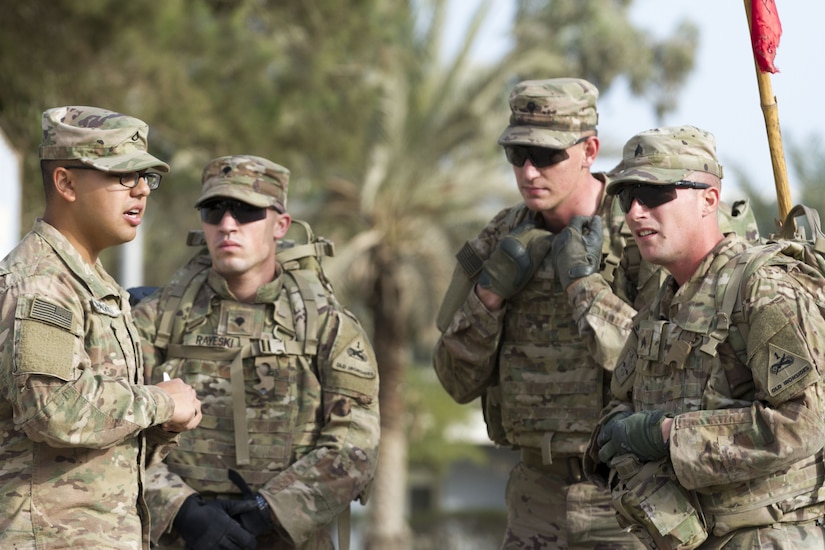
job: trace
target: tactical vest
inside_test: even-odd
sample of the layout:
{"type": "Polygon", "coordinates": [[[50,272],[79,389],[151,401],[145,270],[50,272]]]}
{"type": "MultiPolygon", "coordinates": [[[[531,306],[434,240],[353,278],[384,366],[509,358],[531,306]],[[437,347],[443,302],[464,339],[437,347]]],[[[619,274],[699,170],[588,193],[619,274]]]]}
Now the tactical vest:
{"type": "MultiPolygon", "coordinates": [[[[490,388],[484,398],[485,416],[490,437],[497,443],[541,449],[547,463],[552,450],[552,456],[581,455],[586,447],[591,432],[605,403],[605,371],[592,357],[586,342],[582,341],[566,294],[556,280],[552,260],[548,254],[532,279],[522,291],[510,299],[509,309],[512,313],[505,316],[498,358],[499,384],[490,388]]],[[[631,303],[640,280],[654,275],[652,270],[643,271],[642,262],[616,201],[606,194],[602,210],[612,213],[603,220],[605,233],[600,274],[610,285],[617,276],[625,277],[615,285],[626,300],[631,303]],[[624,253],[627,258],[637,258],[629,269],[616,270],[624,253]]],[[[515,227],[530,214],[523,205],[512,210],[505,221],[507,228],[515,227]]]]}
{"type": "MultiPolygon", "coordinates": [[[[635,410],[660,409],[678,414],[698,410],[713,410],[751,406],[754,399],[753,375],[746,364],[745,339],[747,328],[737,314],[696,315],[697,311],[719,312],[719,301],[731,273],[731,262],[741,255],[747,245],[740,243],[727,248],[713,260],[706,276],[697,291],[689,297],[689,307],[681,307],[670,320],[662,320],[661,308],[668,307],[673,291],[671,285],[664,285],[652,306],[650,315],[636,321],[637,343],[635,354],[635,376],[633,396],[635,410]]],[[[784,521],[802,521],[818,517],[825,513],[825,480],[823,454],[821,450],[816,456],[796,463],[786,473],[778,472],[750,481],[696,490],[706,521],[717,537],[742,527],[762,526],[784,521]]],[[[618,378],[627,375],[617,371],[618,378]]]]}
{"type": "Polygon", "coordinates": [[[178,272],[170,285],[165,288],[159,303],[160,318],[155,346],[167,350],[163,370],[172,377],[181,376],[195,386],[204,388],[200,394],[203,416],[196,438],[189,432],[181,434],[180,445],[168,455],[166,462],[170,470],[179,474],[198,492],[230,493],[236,489],[227,479],[226,465],[237,464],[242,475],[252,485],[262,484],[313,449],[320,430],[317,419],[322,391],[314,365],[322,313],[334,299],[330,286],[317,269],[309,268],[304,258],[332,254],[331,242],[319,240],[304,245],[279,247],[277,256],[282,268],[282,288],[274,303],[249,304],[223,299],[206,284],[211,263],[207,252],[203,250],[178,272]]]}
{"type": "MultiPolygon", "coordinates": [[[[510,300],[510,308],[519,314],[506,316],[498,362],[500,384],[489,388],[482,399],[489,437],[497,444],[541,448],[546,458],[552,446],[554,454],[581,454],[586,447],[589,434],[597,422],[599,414],[605,403],[605,370],[593,360],[585,343],[581,341],[566,295],[556,284],[551,261],[546,257],[541,268],[524,290],[510,300]]],[[[611,196],[605,196],[601,209],[605,232],[600,273],[618,296],[636,308],[640,305],[639,295],[646,287],[658,288],[664,278],[662,270],[643,260],[616,200],[611,196]]],[[[720,224],[726,231],[744,235],[753,242],[759,239],[754,217],[747,201],[737,201],[731,205],[723,204],[719,211],[720,224]]],[[[516,227],[529,214],[525,205],[511,209],[503,224],[508,228],[516,227]]]]}

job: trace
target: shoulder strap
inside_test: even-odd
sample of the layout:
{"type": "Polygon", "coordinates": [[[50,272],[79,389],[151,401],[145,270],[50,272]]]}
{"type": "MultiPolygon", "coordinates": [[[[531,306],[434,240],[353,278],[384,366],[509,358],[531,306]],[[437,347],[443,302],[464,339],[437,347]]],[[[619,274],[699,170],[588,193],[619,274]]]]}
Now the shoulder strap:
{"type": "Polygon", "coordinates": [[[166,349],[170,341],[177,341],[179,335],[171,336],[177,327],[176,333],[182,331],[183,321],[177,314],[184,297],[187,293],[192,294],[196,293],[200,285],[191,283],[198,277],[205,278],[208,269],[211,264],[211,260],[204,248],[196,254],[175,276],[173,282],[166,286],[161,295],[159,305],[161,315],[155,342],[155,346],[161,349],[166,349]]]}
{"type": "MultiPolygon", "coordinates": [[[[305,355],[317,355],[318,339],[319,310],[320,306],[316,298],[316,285],[325,288],[314,271],[301,269],[296,270],[284,270],[285,284],[294,284],[298,290],[298,294],[303,302],[303,308],[306,312],[306,318],[303,330],[303,350],[305,355]]],[[[301,325],[296,318],[295,326],[297,340],[301,340],[301,325]]],[[[289,293],[290,300],[294,299],[295,293],[289,293]]],[[[296,309],[293,304],[293,314],[296,309]]]]}
{"type": "MultiPolygon", "coordinates": [[[[715,357],[717,347],[726,340],[733,322],[734,313],[741,310],[741,298],[743,283],[755,272],[761,267],[769,263],[773,257],[782,252],[784,245],[780,242],[750,247],[730,260],[722,271],[727,271],[727,267],[731,266],[730,275],[726,283],[717,283],[716,294],[716,326],[700,349],[715,357]]],[[[744,340],[747,340],[748,327],[743,324],[737,326],[744,340]]]]}

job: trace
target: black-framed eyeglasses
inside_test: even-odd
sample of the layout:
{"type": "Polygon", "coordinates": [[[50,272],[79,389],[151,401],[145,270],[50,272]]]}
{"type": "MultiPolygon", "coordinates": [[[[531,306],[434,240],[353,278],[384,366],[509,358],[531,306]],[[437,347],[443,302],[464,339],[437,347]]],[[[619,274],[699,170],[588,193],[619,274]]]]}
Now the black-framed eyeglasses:
{"type": "MultiPolygon", "coordinates": [[[[559,163],[569,158],[568,149],[555,149],[537,146],[519,145],[503,145],[504,151],[509,163],[515,166],[522,167],[528,158],[533,166],[537,168],[545,168],[559,163]]],[[[572,147],[587,140],[589,136],[581,138],[569,147],[572,147]]]]}
{"type": "Polygon", "coordinates": [[[112,176],[118,176],[120,185],[129,188],[135,188],[141,178],[145,180],[150,190],[154,190],[158,188],[162,179],[161,173],[143,171],[118,174],[106,172],[90,166],[81,165],[83,166],[66,166],[67,169],[94,170],[112,176]]]}
{"type": "Polygon", "coordinates": [[[654,208],[671,201],[677,198],[677,189],[706,189],[711,187],[711,185],[697,182],[682,180],[671,184],[663,185],[659,185],[647,183],[637,183],[629,184],[621,188],[617,195],[621,210],[625,213],[629,212],[634,200],[638,201],[640,205],[650,208],[654,208]]]}
{"type": "Polygon", "coordinates": [[[264,219],[269,208],[265,207],[257,207],[244,202],[232,199],[220,199],[206,202],[199,207],[200,216],[202,221],[211,225],[219,225],[227,211],[240,224],[244,224],[264,219]]]}

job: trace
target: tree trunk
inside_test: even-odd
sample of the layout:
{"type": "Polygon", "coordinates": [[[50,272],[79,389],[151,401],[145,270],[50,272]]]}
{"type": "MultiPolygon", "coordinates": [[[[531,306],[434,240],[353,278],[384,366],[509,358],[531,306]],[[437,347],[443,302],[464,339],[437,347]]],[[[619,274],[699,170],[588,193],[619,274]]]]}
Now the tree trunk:
{"type": "Polygon", "coordinates": [[[371,307],[375,326],[373,346],[377,357],[380,380],[381,441],[378,467],[368,508],[369,523],[365,530],[365,550],[409,550],[412,546],[411,535],[406,516],[407,506],[407,417],[404,387],[405,377],[406,314],[399,310],[399,282],[394,265],[378,261],[377,266],[379,275],[375,283],[375,292],[371,307]]]}

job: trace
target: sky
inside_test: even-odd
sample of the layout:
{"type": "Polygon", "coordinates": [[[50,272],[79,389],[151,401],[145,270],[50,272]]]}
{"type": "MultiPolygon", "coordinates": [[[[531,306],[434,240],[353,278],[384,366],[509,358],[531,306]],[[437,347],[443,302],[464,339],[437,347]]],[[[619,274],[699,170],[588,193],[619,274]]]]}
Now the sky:
{"type": "MultiPolygon", "coordinates": [[[[740,197],[732,167],[743,170],[766,197],[776,193],[764,118],[762,111],[743,0],[635,0],[631,9],[631,19],[640,27],[657,36],[663,36],[672,32],[681,20],[688,19],[698,26],[700,34],[695,67],[679,97],[677,110],[665,118],[663,125],[691,124],[712,132],[717,138],[717,152],[722,164],[728,167],[722,197],[732,200],[740,197]]],[[[783,31],[775,62],[780,71],[770,77],[773,94],[776,98],[784,151],[790,143],[800,146],[812,139],[825,138],[825,99],[818,95],[825,88],[825,67],[818,39],[822,22],[825,18],[825,1],[775,0],[783,31]]],[[[600,120],[599,128],[604,150],[607,146],[618,148],[634,134],[658,125],[651,108],[630,96],[625,86],[620,83],[601,96],[599,103],[600,120]]],[[[496,0],[475,48],[475,55],[482,59],[494,56],[507,46],[506,30],[514,11],[514,0],[496,0]]],[[[459,32],[466,19],[481,0],[453,0],[449,23],[459,32]]],[[[613,167],[619,158],[601,154],[595,170],[607,170],[613,167]]],[[[786,152],[792,203],[798,202],[792,166],[786,152]]]]}

